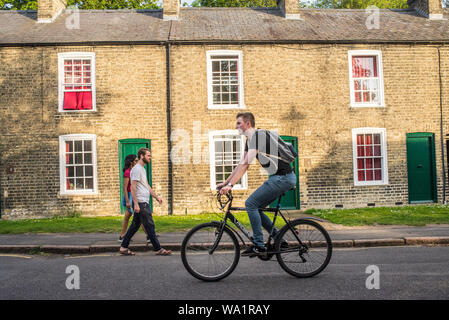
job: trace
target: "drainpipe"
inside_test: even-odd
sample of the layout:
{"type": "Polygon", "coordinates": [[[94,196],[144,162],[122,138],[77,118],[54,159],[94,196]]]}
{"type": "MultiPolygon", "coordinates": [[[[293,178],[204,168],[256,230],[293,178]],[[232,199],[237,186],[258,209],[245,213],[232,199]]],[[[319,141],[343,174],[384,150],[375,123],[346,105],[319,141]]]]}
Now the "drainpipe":
{"type": "Polygon", "coordinates": [[[445,170],[444,149],[444,143],[443,122],[443,116],[442,95],[442,85],[441,68],[440,47],[437,47],[438,53],[438,60],[439,82],[440,104],[440,126],[441,142],[441,146],[442,168],[443,190],[443,196],[442,203],[446,205],[446,174],[445,170]]]}
{"type": "MultiPolygon", "coordinates": [[[[166,52],[166,92],[167,96],[166,98],[167,102],[166,106],[167,126],[167,135],[168,157],[168,214],[171,215],[173,214],[173,184],[172,173],[173,171],[171,157],[171,148],[172,150],[171,141],[171,92],[170,83],[171,85],[170,78],[171,80],[170,71],[170,51],[171,47],[169,42],[165,42],[166,52]]],[[[171,23],[170,28],[171,30],[171,23]]]]}

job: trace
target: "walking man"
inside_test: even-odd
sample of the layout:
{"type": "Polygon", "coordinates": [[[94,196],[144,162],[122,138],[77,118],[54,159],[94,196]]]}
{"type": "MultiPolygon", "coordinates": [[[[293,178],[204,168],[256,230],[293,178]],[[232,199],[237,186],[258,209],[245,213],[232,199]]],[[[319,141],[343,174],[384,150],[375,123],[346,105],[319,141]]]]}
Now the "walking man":
{"type": "MultiPolygon", "coordinates": [[[[246,208],[250,221],[252,227],[255,246],[252,246],[242,253],[242,255],[252,257],[262,254],[267,250],[264,244],[262,225],[270,234],[271,230],[272,222],[259,208],[264,208],[285,192],[293,188],[296,184],[296,176],[289,164],[286,160],[281,159],[278,147],[277,140],[273,138],[274,134],[268,131],[255,129],[255,119],[253,113],[248,112],[244,113],[239,113],[236,118],[236,129],[247,138],[244,155],[239,164],[234,169],[230,176],[222,183],[216,186],[222,195],[229,192],[232,188],[241,178],[248,169],[255,157],[270,176],[266,182],[252,193],[245,203],[246,208]]],[[[274,235],[278,231],[274,229],[274,235]]],[[[279,139],[277,135],[275,137],[279,139]]]]}
{"type": "Polygon", "coordinates": [[[131,239],[138,230],[141,224],[143,224],[149,239],[151,241],[153,248],[157,255],[170,255],[172,251],[161,248],[155,232],[155,226],[149,204],[150,194],[152,195],[157,202],[161,205],[163,201],[151,188],[148,183],[145,167],[145,165],[150,163],[151,157],[151,151],[145,147],[138,150],[138,162],[132,169],[130,174],[131,184],[131,193],[134,206],[134,210],[133,221],[124,238],[119,252],[124,255],[136,255],[132,251],[128,249],[129,243],[131,239]]]}

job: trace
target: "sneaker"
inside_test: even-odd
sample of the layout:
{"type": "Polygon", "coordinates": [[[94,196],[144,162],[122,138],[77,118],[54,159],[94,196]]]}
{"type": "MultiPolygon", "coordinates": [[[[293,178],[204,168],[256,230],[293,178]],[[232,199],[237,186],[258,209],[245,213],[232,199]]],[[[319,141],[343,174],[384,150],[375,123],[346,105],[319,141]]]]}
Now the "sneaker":
{"type": "Polygon", "coordinates": [[[282,240],[281,243],[280,247],[283,248],[288,248],[289,246],[288,242],[286,240],[282,240]]]}
{"type": "Polygon", "coordinates": [[[265,246],[251,246],[240,254],[243,256],[254,257],[262,254],[267,252],[267,250],[265,246]]]}
{"type": "MultiPolygon", "coordinates": [[[[119,236],[118,242],[122,243],[124,239],[124,237],[119,236]]],[[[132,238],[130,241],[131,242],[133,242],[132,238]]]]}
{"type": "MultiPolygon", "coordinates": [[[[150,238],[147,238],[146,241],[149,245],[151,242],[150,238]]],[[[159,238],[159,235],[157,234],[155,234],[156,238],[159,238]]]]}

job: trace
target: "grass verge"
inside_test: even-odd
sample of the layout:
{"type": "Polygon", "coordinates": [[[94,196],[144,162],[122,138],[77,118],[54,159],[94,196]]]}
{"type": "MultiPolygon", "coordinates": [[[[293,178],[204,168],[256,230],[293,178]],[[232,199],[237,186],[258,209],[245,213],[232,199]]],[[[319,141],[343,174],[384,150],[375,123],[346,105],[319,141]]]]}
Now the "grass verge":
{"type": "MultiPolygon", "coordinates": [[[[347,226],[380,225],[398,225],[421,226],[429,224],[449,224],[449,207],[442,205],[418,205],[414,206],[361,208],[357,209],[330,209],[326,210],[316,209],[309,209],[304,213],[324,219],[330,222],[347,226]]],[[[8,220],[0,220],[0,234],[43,233],[119,233],[121,229],[123,216],[95,217],[84,217],[76,214],[72,215],[42,219],[8,220]]],[[[154,216],[157,233],[176,232],[186,231],[199,224],[216,220],[220,220],[222,214],[210,214],[188,215],[160,216],[154,216]]],[[[250,223],[246,212],[234,213],[241,224],[251,231],[250,223]]],[[[276,223],[277,229],[283,226],[284,222],[280,217],[276,223]]],[[[267,214],[272,219],[272,214],[267,214]]]]}
{"type": "Polygon", "coordinates": [[[349,226],[376,225],[396,225],[423,226],[429,224],[449,224],[449,207],[444,205],[412,205],[414,206],[391,207],[376,207],[353,209],[330,209],[326,210],[316,209],[310,209],[305,211],[305,213],[319,217],[333,223],[349,226]]]}
{"type": "MultiPolygon", "coordinates": [[[[0,220],[0,234],[42,233],[119,233],[121,230],[123,217],[119,216],[99,217],[84,217],[80,216],[70,217],[64,216],[62,217],[57,217],[41,219],[7,220],[0,220]]],[[[156,230],[158,233],[186,231],[201,223],[209,222],[213,220],[220,221],[221,214],[210,214],[188,215],[158,216],[153,216],[156,226],[156,230]]],[[[234,214],[241,224],[251,231],[248,215],[244,212],[234,214]]],[[[276,226],[281,227],[285,222],[278,220],[276,226]]],[[[142,232],[141,228],[138,232],[142,232]]],[[[131,218],[128,227],[132,220],[131,218]]]]}

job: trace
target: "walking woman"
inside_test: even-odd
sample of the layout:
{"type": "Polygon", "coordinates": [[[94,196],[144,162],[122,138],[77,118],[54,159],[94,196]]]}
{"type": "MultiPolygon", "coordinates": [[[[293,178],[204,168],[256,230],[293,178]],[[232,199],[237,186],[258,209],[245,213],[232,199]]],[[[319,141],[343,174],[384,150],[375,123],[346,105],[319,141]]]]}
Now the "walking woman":
{"type": "MultiPolygon", "coordinates": [[[[124,172],[123,177],[123,190],[124,196],[122,201],[122,205],[126,208],[125,211],[125,215],[123,220],[121,234],[119,238],[119,242],[121,242],[126,233],[128,226],[130,217],[134,214],[133,207],[133,203],[131,193],[131,189],[130,172],[133,167],[137,164],[138,160],[136,154],[131,154],[126,156],[123,171],[124,172]]],[[[146,232],[142,225],[143,232],[147,233],[146,232]]]]}

